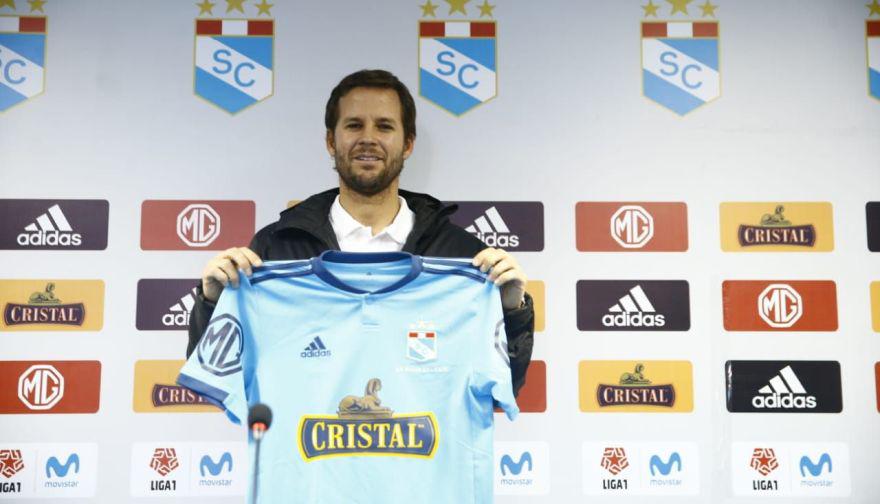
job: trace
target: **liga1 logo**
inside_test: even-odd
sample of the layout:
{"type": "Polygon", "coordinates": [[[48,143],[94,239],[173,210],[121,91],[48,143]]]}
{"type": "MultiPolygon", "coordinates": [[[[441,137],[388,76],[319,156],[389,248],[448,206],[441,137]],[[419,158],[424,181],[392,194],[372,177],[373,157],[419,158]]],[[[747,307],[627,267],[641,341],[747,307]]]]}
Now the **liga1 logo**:
{"type": "MultiPolygon", "coordinates": [[[[719,24],[717,20],[706,20],[715,17],[715,10],[719,7],[708,1],[697,7],[702,10],[700,20],[686,19],[696,13],[689,12],[688,5],[692,0],[667,0],[670,7],[669,15],[673,18],[680,14],[681,18],[670,20],[643,20],[641,24],[641,46],[643,93],[645,97],[682,116],[719,97],[721,92],[719,58],[719,24]]],[[[645,18],[658,18],[658,12],[662,5],[657,5],[651,0],[642,7],[645,18]]]]}
{"type": "MultiPolygon", "coordinates": [[[[479,10],[479,19],[437,20],[437,9],[443,7],[428,0],[420,6],[424,18],[419,21],[419,91],[421,96],[458,117],[497,96],[497,67],[496,22],[492,19],[495,6],[489,4],[487,0],[476,6],[479,10]]],[[[447,16],[469,17],[466,6],[470,0],[444,0],[448,7],[447,16]]]]}
{"type": "MultiPolygon", "coordinates": [[[[32,15],[37,12],[44,13],[45,0],[33,0],[28,2],[30,9],[30,15],[0,15],[0,114],[10,108],[43,93],[45,84],[46,36],[48,20],[46,16],[32,15]]],[[[0,3],[0,9],[7,5],[15,10],[15,1],[7,0],[0,3]]]]}
{"type": "MultiPolygon", "coordinates": [[[[262,0],[252,6],[257,9],[255,18],[200,18],[195,21],[194,87],[196,95],[232,114],[236,113],[270,97],[274,91],[274,19],[260,19],[261,14],[271,18],[270,10],[274,5],[262,0]]],[[[245,15],[245,0],[226,0],[225,15],[245,15]]],[[[199,9],[199,15],[213,16],[216,4],[204,0],[196,5],[199,9]]]]}

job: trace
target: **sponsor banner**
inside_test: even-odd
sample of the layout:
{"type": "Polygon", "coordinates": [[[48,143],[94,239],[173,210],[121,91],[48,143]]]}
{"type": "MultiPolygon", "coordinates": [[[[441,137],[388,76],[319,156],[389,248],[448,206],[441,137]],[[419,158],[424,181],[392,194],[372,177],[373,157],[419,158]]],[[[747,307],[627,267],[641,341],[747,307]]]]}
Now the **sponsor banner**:
{"type": "Polygon", "coordinates": [[[509,442],[495,441],[494,446],[494,495],[548,495],[550,488],[550,467],[549,444],[545,442],[509,442]]]}
{"type": "Polygon", "coordinates": [[[196,294],[195,289],[200,279],[142,279],[138,281],[137,292],[136,326],[138,330],[188,330],[190,315],[196,300],[196,294]]]}
{"type": "Polygon", "coordinates": [[[488,246],[513,251],[542,251],[544,247],[544,208],[542,202],[498,202],[460,201],[448,203],[458,205],[458,210],[450,216],[450,220],[481,240],[488,246]]]}
{"type": "Polygon", "coordinates": [[[841,375],[839,361],[727,361],[725,367],[727,406],[728,411],[742,413],[840,413],[842,409],[841,375]]]}
{"type": "Polygon", "coordinates": [[[680,280],[578,280],[577,285],[577,328],[582,331],[686,331],[690,329],[689,286],[688,281],[680,280]]]}
{"type": "Polygon", "coordinates": [[[760,441],[758,442],[733,442],[731,449],[731,475],[734,494],[738,496],[754,497],[758,496],[775,497],[787,496],[796,497],[847,497],[851,495],[850,467],[848,446],[843,443],[785,443],[760,441]]]}
{"type": "Polygon", "coordinates": [[[94,498],[97,480],[97,443],[81,443],[77,444],[21,443],[0,441],[0,500],[67,498],[94,498]]]}
{"type": "Polygon", "coordinates": [[[532,297],[535,315],[534,328],[535,332],[541,332],[545,330],[546,310],[546,302],[545,285],[543,281],[535,280],[529,280],[526,285],[526,292],[532,297]]]}
{"type": "Polygon", "coordinates": [[[688,250],[687,204],[681,202],[578,202],[576,206],[576,245],[578,250],[584,252],[604,251],[611,252],[679,252],[688,250]]]}
{"type": "MultiPolygon", "coordinates": [[[[516,397],[516,401],[521,413],[542,413],[546,411],[547,405],[547,366],[545,361],[539,360],[532,360],[526,372],[525,383],[516,397]]],[[[499,408],[495,408],[496,414],[503,411],[499,408]]]]}
{"type": "Polygon", "coordinates": [[[150,413],[216,412],[221,410],[198,394],[186,388],[177,385],[176,380],[186,360],[138,360],[135,364],[133,403],[134,412],[150,413]]]}
{"type": "Polygon", "coordinates": [[[762,280],[758,281],[738,280],[723,282],[722,287],[724,318],[724,328],[728,331],[836,331],[838,327],[836,284],[832,281],[762,280]]]}
{"type": "Polygon", "coordinates": [[[99,280],[0,280],[0,306],[4,312],[0,324],[0,331],[101,331],[103,324],[104,281],[99,280]]]}
{"type": "Polygon", "coordinates": [[[0,414],[44,414],[67,413],[95,413],[99,410],[101,377],[101,363],[97,361],[0,361],[0,414]]]}
{"type": "MultiPolygon", "coordinates": [[[[867,237],[868,249],[872,252],[880,252],[880,202],[867,202],[866,207],[867,237]]],[[[878,58],[880,58],[880,48],[878,48],[878,58]]],[[[878,36],[878,41],[880,41],[880,36],[878,36]]]]}
{"type": "Polygon", "coordinates": [[[210,443],[155,442],[151,443],[135,443],[132,448],[130,485],[132,497],[201,496],[227,497],[234,496],[244,496],[247,488],[248,468],[247,447],[245,442],[210,443]]]}
{"type": "MultiPolygon", "coordinates": [[[[39,199],[0,199],[0,213],[3,217],[0,221],[0,250],[104,250],[107,246],[109,211],[109,204],[107,200],[61,200],[39,199]]],[[[2,51],[2,33],[0,33],[0,51],[2,51]]]]}
{"type": "Polygon", "coordinates": [[[721,246],[723,251],[732,252],[831,252],[834,248],[832,205],[827,202],[723,202],[720,206],[721,246]]]}
{"type": "Polygon", "coordinates": [[[693,411],[693,388],[692,365],[690,361],[580,361],[578,366],[579,394],[579,407],[581,412],[639,412],[666,413],[689,412],[693,411]]]}
{"type": "Polygon", "coordinates": [[[146,200],[142,203],[141,226],[141,250],[223,250],[233,247],[247,246],[254,234],[255,222],[255,205],[253,201],[194,201],[172,200],[146,200]]]}
{"type": "MultiPolygon", "coordinates": [[[[46,39],[48,20],[47,16],[36,16],[0,15],[0,68],[0,113],[4,112],[12,107],[43,93],[45,86],[46,39]]],[[[42,11],[42,1],[35,7],[31,1],[31,14],[36,10],[42,11]]],[[[15,10],[14,1],[3,2],[15,10]]]]}
{"type": "Polygon", "coordinates": [[[695,442],[638,443],[632,442],[585,442],[582,446],[583,478],[583,494],[608,496],[617,495],[697,495],[699,491],[699,451],[695,442]]]}

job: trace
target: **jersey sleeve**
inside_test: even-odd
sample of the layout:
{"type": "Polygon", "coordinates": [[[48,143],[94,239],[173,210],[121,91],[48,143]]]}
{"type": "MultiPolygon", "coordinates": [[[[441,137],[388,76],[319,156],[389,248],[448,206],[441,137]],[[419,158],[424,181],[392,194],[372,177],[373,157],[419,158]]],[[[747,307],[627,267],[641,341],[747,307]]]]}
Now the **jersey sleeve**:
{"type": "Polygon", "coordinates": [[[475,394],[490,396],[505,412],[509,419],[514,420],[519,412],[513,393],[511,378],[510,361],[507,349],[507,340],[499,291],[497,287],[490,283],[484,287],[485,304],[487,309],[481,311],[478,323],[479,330],[472,362],[473,370],[472,389],[475,394]]]}
{"type": "Polygon", "coordinates": [[[246,419],[248,410],[247,391],[253,377],[253,340],[255,332],[254,324],[258,321],[256,292],[244,274],[240,273],[240,284],[237,289],[227,285],[219,299],[212,317],[194,351],[181,369],[176,383],[201,395],[210,402],[224,409],[231,420],[237,424],[246,419]]]}

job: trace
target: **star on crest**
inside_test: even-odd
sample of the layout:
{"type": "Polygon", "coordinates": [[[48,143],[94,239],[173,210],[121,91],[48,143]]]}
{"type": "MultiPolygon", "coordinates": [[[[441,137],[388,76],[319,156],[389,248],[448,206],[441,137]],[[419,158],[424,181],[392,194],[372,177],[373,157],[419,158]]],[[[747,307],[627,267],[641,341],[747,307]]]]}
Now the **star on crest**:
{"type": "Polygon", "coordinates": [[[204,0],[200,3],[194,4],[200,9],[199,16],[207,14],[207,15],[212,16],[213,14],[212,9],[217,4],[212,3],[208,0],[204,0]]]}
{"type": "Polygon", "coordinates": [[[493,17],[493,9],[497,6],[488,4],[488,0],[484,0],[483,4],[477,6],[480,10],[480,17],[483,17],[485,15],[491,18],[493,17]]]}
{"type": "Polygon", "coordinates": [[[270,9],[275,5],[273,4],[269,4],[266,0],[262,0],[262,2],[255,5],[258,10],[257,16],[264,14],[271,17],[270,9]]]}
{"type": "Polygon", "coordinates": [[[879,0],[873,0],[871,4],[866,4],[864,5],[870,9],[870,11],[868,17],[870,17],[876,14],[876,15],[880,15],[880,2],[877,1],[879,0]]]}
{"type": "Polygon", "coordinates": [[[450,5],[449,14],[450,16],[456,12],[460,12],[464,15],[468,15],[465,9],[465,5],[471,0],[443,0],[450,5]]]}
{"type": "Polygon", "coordinates": [[[15,0],[0,0],[0,8],[3,8],[4,6],[8,6],[15,11],[16,7],[14,1],[15,0]]]}
{"type": "Polygon", "coordinates": [[[671,13],[673,16],[676,12],[680,12],[685,15],[689,15],[687,8],[688,4],[694,0],[666,0],[670,5],[671,3],[672,9],[671,13]]]}
{"type": "Polygon", "coordinates": [[[660,6],[653,4],[652,0],[649,0],[648,4],[641,6],[644,11],[644,17],[646,18],[650,16],[658,17],[657,12],[660,6]]]}
{"type": "Polygon", "coordinates": [[[719,5],[710,4],[710,0],[706,0],[706,3],[698,6],[702,9],[702,17],[708,17],[710,16],[714,18],[716,17],[715,12],[719,5]]]}
{"type": "Polygon", "coordinates": [[[244,14],[243,2],[246,0],[224,0],[227,2],[227,6],[226,13],[229,13],[234,10],[238,10],[240,13],[244,14]]]}
{"type": "Polygon", "coordinates": [[[428,1],[426,3],[419,6],[422,10],[422,17],[436,17],[436,10],[438,6],[434,4],[432,4],[430,0],[426,0],[428,1]]]}
{"type": "Polygon", "coordinates": [[[43,7],[47,0],[27,0],[30,5],[30,12],[32,13],[38,11],[45,14],[43,7]]]}

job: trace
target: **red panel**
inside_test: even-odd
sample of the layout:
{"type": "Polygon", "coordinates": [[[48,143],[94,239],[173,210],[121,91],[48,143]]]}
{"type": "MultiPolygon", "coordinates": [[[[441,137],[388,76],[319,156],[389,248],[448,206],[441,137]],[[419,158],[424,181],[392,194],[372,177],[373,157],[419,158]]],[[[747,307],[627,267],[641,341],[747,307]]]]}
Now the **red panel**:
{"type": "Polygon", "coordinates": [[[18,19],[20,23],[19,27],[19,31],[23,33],[46,33],[46,17],[22,17],[18,19]]]}
{"type": "Polygon", "coordinates": [[[196,35],[222,35],[222,20],[196,20],[196,35]]]}
{"type": "Polygon", "coordinates": [[[420,37],[440,37],[445,36],[445,24],[441,22],[420,22],[420,37]]]}
{"type": "Polygon", "coordinates": [[[270,20],[264,20],[260,21],[248,21],[248,35],[254,36],[255,35],[266,35],[270,36],[273,35],[274,29],[274,22],[270,20]]]}
{"type": "Polygon", "coordinates": [[[718,24],[713,22],[694,22],[693,25],[693,37],[718,37],[718,24]]]}
{"type": "Polygon", "coordinates": [[[867,21],[867,36],[871,37],[872,36],[880,36],[880,20],[876,20],[874,21],[867,21]]]}
{"type": "Polygon", "coordinates": [[[495,23],[489,22],[472,22],[470,28],[470,33],[471,37],[495,37],[496,34],[495,29],[496,28],[495,23]]]}
{"type": "Polygon", "coordinates": [[[658,22],[642,22],[642,37],[663,37],[667,36],[667,27],[666,23],[658,22]]]}

